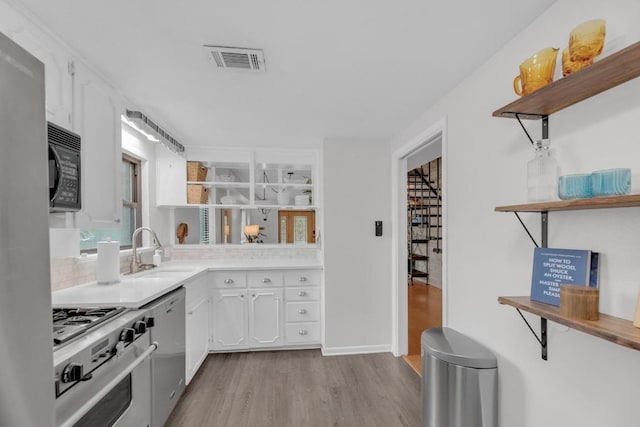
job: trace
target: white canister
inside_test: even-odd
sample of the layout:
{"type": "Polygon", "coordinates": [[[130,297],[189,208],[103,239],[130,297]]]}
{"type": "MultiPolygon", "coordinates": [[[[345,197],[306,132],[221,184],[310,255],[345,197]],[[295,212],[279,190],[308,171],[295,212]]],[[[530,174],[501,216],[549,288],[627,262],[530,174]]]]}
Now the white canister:
{"type": "Polygon", "coordinates": [[[120,282],[120,242],[108,240],[106,241],[98,241],[97,246],[96,280],[100,284],[111,284],[120,282]]]}
{"type": "Polygon", "coordinates": [[[282,189],[281,189],[277,196],[278,204],[281,205],[289,205],[290,203],[290,195],[288,191],[284,188],[282,189]]]}

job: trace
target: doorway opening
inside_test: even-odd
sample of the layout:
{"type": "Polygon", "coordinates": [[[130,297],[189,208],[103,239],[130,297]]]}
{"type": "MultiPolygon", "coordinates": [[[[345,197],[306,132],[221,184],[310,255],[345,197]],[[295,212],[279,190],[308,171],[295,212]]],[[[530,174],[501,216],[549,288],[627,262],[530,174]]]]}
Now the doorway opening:
{"type": "Polygon", "coordinates": [[[407,251],[408,287],[407,291],[408,305],[408,351],[404,359],[416,372],[421,373],[421,334],[426,329],[442,326],[442,173],[441,142],[435,142],[408,157],[407,163],[407,251]]]}
{"type": "Polygon", "coordinates": [[[394,224],[392,231],[392,287],[393,335],[392,350],[395,356],[414,356],[414,367],[419,371],[421,350],[420,337],[423,330],[431,327],[447,325],[447,212],[446,195],[447,145],[446,116],[420,134],[409,140],[392,154],[392,220],[394,224]],[[432,186],[438,184],[437,191],[431,193],[432,202],[436,199],[439,204],[437,208],[418,210],[416,203],[410,197],[414,192],[410,191],[411,174],[424,173],[428,171],[429,166],[439,168],[438,179],[429,178],[425,180],[432,186]],[[420,237],[426,242],[417,243],[420,237]],[[418,244],[411,246],[413,233],[413,241],[418,244]],[[412,214],[411,207],[416,208],[412,214]],[[431,224],[437,227],[426,227],[431,224]],[[432,213],[427,218],[427,212],[432,213]]]}

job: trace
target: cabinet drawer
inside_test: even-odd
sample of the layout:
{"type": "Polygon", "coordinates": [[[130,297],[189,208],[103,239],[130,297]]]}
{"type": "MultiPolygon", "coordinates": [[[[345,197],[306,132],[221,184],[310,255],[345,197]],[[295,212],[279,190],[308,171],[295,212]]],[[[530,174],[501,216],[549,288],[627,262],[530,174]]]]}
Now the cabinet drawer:
{"type": "Polygon", "coordinates": [[[285,291],[285,301],[311,301],[320,300],[320,287],[316,286],[311,287],[303,287],[287,288],[285,291]]]}
{"type": "Polygon", "coordinates": [[[286,305],[286,322],[294,322],[317,321],[320,319],[320,302],[288,302],[286,305]]]}
{"type": "Polygon", "coordinates": [[[212,274],[212,283],[215,288],[242,288],[246,287],[246,274],[239,272],[217,272],[212,274]]]}
{"type": "Polygon", "coordinates": [[[301,270],[294,270],[292,271],[288,271],[284,273],[285,285],[290,286],[301,286],[320,285],[321,271],[301,270]]]}
{"type": "Polygon", "coordinates": [[[262,287],[260,288],[269,287],[283,287],[283,275],[281,271],[274,271],[259,271],[251,272],[247,273],[247,278],[249,287],[255,288],[262,287]]]}
{"type": "Polygon", "coordinates": [[[320,322],[313,322],[311,323],[303,323],[287,324],[285,330],[287,344],[320,343],[320,322]]]}

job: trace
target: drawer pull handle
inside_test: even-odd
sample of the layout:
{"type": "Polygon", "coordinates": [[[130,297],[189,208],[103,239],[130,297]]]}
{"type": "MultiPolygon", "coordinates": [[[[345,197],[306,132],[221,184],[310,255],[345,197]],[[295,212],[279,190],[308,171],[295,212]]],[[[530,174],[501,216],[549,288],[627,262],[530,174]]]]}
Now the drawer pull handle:
{"type": "Polygon", "coordinates": [[[305,334],[306,336],[308,332],[306,331],[308,330],[301,329],[298,332],[298,334],[304,336],[305,334]]]}
{"type": "Polygon", "coordinates": [[[240,297],[240,299],[244,299],[244,294],[241,294],[240,297]]]}
{"type": "Polygon", "coordinates": [[[300,291],[298,294],[298,296],[303,297],[307,295],[308,294],[304,291],[300,291]]]}
{"type": "Polygon", "coordinates": [[[264,278],[262,281],[262,283],[271,283],[271,279],[269,278],[264,278]]]}
{"type": "Polygon", "coordinates": [[[299,282],[306,282],[307,280],[308,279],[304,276],[300,276],[302,277],[299,277],[299,282]]]}
{"type": "Polygon", "coordinates": [[[229,285],[234,283],[234,280],[232,279],[225,279],[224,282],[225,284],[229,285]]]}
{"type": "Polygon", "coordinates": [[[305,309],[299,309],[298,312],[300,314],[306,314],[307,312],[307,310],[305,309]]]}

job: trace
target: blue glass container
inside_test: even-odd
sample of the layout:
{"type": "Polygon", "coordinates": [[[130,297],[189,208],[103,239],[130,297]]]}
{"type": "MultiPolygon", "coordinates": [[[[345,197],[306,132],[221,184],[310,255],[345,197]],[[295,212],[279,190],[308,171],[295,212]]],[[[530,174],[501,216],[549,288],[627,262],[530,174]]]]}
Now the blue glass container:
{"type": "Polygon", "coordinates": [[[617,168],[615,169],[611,169],[596,171],[591,174],[591,183],[593,196],[608,196],[629,194],[631,187],[631,170],[627,168],[617,168]]]}
{"type": "Polygon", "coordinates": [[[558,197],[563,200],[567,200],[585,198],[592,198],[592,185],[591,174],[573,174],[571,175],[562,175],[558,180],[558,197]]]}

